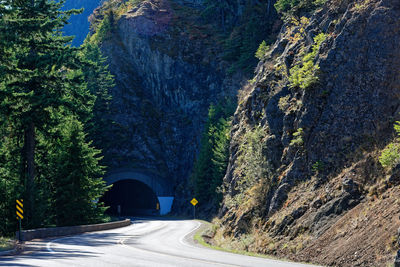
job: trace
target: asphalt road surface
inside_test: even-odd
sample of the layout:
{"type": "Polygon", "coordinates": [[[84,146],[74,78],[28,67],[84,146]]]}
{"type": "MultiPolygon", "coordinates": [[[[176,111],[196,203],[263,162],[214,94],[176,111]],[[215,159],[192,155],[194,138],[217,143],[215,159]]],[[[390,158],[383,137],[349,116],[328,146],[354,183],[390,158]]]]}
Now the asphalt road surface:
{"type": "Polygon", "coordinates": [[[22,255],[4,257],[0,257],[0,266],[47,266],[51,267],[64,266],[153,266],[180,266],[184,267],[195,266],[216,266],[220,267],[237,266],[264,266],[268,267],[311,266],[300,264],[235,254],[209,249],[193,243],[193,235],[201,225],[199,221],[183,220],[161,220],[139,219],[133,221],[132,226],[111,230],[90,233],[53,239],[35,241],[27,243],[27,249],[22,255]]]}

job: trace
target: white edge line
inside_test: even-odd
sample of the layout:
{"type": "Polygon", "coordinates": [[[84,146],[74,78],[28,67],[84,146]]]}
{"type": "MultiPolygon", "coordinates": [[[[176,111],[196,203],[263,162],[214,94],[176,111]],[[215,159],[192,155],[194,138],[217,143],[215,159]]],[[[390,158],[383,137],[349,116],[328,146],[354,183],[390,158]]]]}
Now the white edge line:
{"type": "Polygon", "coordinates": [[[193,246],[193,245],[189,243],[184,241],[185,238],[190,235],[194,232],[195,232],[200,228],[202,224],[200,222],[196,221],[198,225],[191,231],[187,234],[181,237],[179,240],[180,243],[186,246],[194,247],[198,248],[197,246],[193,246]]]}
{"type": "Polygon", "coordinates": [[[46,248],[50,253],[54,253],[55,252],[51,247],[51,243],[52,245],[53,241],[58,240],[56,239],[52,241],[51,241],[46,244],[46,248]]]}
{"type": "Polygon", "coordinates": [[[55,242],[60,240],[70,238],[74,236],[68,236],[70,237],[66,237],[54,239],[50,241],[46,244],[46,249],[51,253],[55,253],[55,252],[51,247],[51,245],[55,242]]]}

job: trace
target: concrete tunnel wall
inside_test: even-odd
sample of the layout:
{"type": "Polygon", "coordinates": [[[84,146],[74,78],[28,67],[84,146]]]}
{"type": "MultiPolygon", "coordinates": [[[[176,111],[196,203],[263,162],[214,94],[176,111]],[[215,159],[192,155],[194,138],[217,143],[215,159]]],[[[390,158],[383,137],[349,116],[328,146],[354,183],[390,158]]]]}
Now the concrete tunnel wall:
{"type": "Polygon", "coordinates": [[[168,214],[171,210],[174,198],[173,193],[173,188],[172,184],[166,179],[162,177],[152,173],[141,170],[129,169],[121,169],[117,170],[111,171],[107,173],[104,179],[108,185],[115,183],[122,180],[136,180],[141,182],[145,184],[151,188],[154,192],[158,199],[160,206],[160,215],[168,214]]]}

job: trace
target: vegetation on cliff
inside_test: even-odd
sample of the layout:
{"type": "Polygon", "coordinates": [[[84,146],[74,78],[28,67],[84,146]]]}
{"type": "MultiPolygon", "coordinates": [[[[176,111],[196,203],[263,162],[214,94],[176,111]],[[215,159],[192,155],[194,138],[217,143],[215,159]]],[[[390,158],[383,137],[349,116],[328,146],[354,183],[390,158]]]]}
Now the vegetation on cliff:
{"type": "Polygon", "coordinates": [[[381,154],[379,158],[379,161],[383,167],[390,169],[394,168],[400,161],[400,143],[399,145],[400,137],[400,122],[397,121],[394,126],[397,136],[394,141],[394,142],[388,144],[384,149],[381,154]]]}

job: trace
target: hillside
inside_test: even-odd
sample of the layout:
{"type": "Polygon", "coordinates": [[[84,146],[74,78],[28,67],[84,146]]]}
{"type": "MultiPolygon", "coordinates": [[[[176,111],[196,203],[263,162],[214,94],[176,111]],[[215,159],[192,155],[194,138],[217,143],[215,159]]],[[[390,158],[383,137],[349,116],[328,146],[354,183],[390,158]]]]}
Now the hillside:
{"type": "Polygon", "coordinates": [[[217,222],[218,226],[213,243],[228,247],[232,242],[246,250],[276,255],[293,259],[333,266],[385,266],[393,261],[397,244],[397,229],[400,225],[398,208],[399,184],[398,168],[383,168],[379,160],[382,150],[394,138],[393,123],[399,119],[399,80],[400,54],[398,49],[400,42],[399,28],[400,2],[392,0],[378,1],[329,1],[308,18],[302,17],[288,21],[282,28],[277,40],[258,65],[253,82],[242,89],[232,126],[229,167],[224,179],[225,187],[224,201],[217,222]]]}

